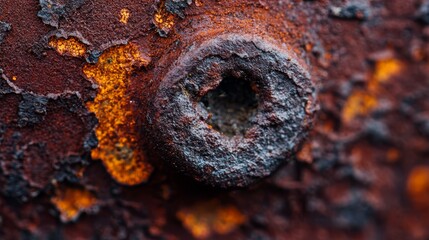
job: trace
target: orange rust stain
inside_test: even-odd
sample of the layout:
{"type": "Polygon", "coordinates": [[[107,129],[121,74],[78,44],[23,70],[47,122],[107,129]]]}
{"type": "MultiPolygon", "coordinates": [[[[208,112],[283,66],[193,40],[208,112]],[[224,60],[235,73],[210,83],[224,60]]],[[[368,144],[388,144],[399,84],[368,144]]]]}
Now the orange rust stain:
{"type": "Polygon", "coordinates": [[[375,96],[368,92],[364,91],[360,90],[362,91],[356,91],[350,95],[346,103],[342,113],[342,117],[345,122],[349,122],[358,116],[364,116],[375,109],[377,105],[377,100],[375,96]]]}
{"type": "Polygon", "coordinates": [[[246,221],[246,217],[235,207],[231,205],[223,205],[216,201],[208,201],[210,202],[201,203],[186,209],[180,210],[177,214],[178,219],[182,222],[185,228],[189,230],[194,237],[199,238],[206,238],[215,233],[218,234],[228,234],[246,221]]]}
{"type": "Polygon", "coordinates": [[[167,11],[166,10],[165,5],[165,1],[161,1],[160,5],[154,16],[154,24],[155,24],[157,28],[166,33],[168,33],[173,27],[175,23],[174,17],[175,16],[167,11]]]}
{"type": "Polygon", "coordinates": [[[388,149],[388,150],[386,154],[387,161],[393,163],[398,161],[400,157],[400,153],[397,149],[393,148],[392,148],[388,149]]]}
{"type": "Polygon", "coordinates": [[[306,43],[305,45],[305,49],[307,52],[311,52],[313,50],[314,46],[312,43],[306,43]]]}
{"type": "Polygon", "coordinates": [[[120,16],[119,21],[124,24],[127,24],[128,22],[129,16],[130,18],[130,11],[128,9],[124,8],[125,9],[121,9],[120,14],[120,16]]]}
{"type": "Polygon", "coordinates": [[[394,76],[398,74],[402,71],[403,67],[403,66],[402,62],[398,60],[393,58],[388,58],[390,59],[384,59],[376,62],[375,65],[374,73],[369,83],[368,88],[371,91],[377,91],[379,87],[380,83],[382,83],[386,82],[392,78],[394,76]]]}
{"type": "Polygon", "coordinates": [[[402,71],[403,67],[402,62],[396,59],[392,58],[376,61],[374,71],[365,89],[355,91],[351,94],[347,100],[342,112],[342,117],[345,122],[349,122],[353,120],[356,116],[365,116],[374,110],[375,110],[378,105],[378,99],[377,94],[380,88],[380,85],[390,80],[394,76],[398,74],[402,71]]]}
{"type": "Polygon", "coordinates": [[[201,0],[195,0],[195,4],[197,7],[201,7],[203,4],[201,0]]]}
{"type": "Polygon", "coordinates": [[[72,37],[65,39],[67,38],[56,38],[54,37],[49,39],[49,46],[55,49],[58,53],[62,55],[66,55],[76,57],[81,57],[85,55],[87,48],[85,44],[81,42],[76,38],[72,37]]]}
{"type": "Polygon", "coordinates": [[[92,150],[92,158],[102,160],[104,165],[111,176],[118,182],[125,185],[135,185],[147,181],[153,169],[153,167],[148,163],[144,154],[138,143],[138,133],[135,128],[135,121],[130,97],[127,92],[130,82],[130,74],[137,68],[148,65],[150,61],[149,57],[142,54],[136,45],[131,43],[126,45],[114,47],[107,50],[100,56],[99,60],[96,65],[88,64],[84,66],[83,71],[87,78],[92,79],[99,85],[99,91],[94,101],[87,103],[89,110],[94,112],[99,121],[96,131],[96,135],[99,141],[98,147],[92,150]]]}
{"type": "Polygon", "coordinates": [[[312,146],[310,142],[306,142],[299,151],[296,155],[298,160],[304,162],[309,163],[313,163],[312,146]]]}
{"type": "Polygon", "coordinates": [[[419,167],[415,167],[411,172],[408,178],[407,185],[407,189],[408,195],[416,207],[420,208],[429,209],[429,167],[425,166],[421,166],[419,167]]]}
{"type": "Polygon", "coordinates": [[[50,201],[56,206],[60,213],[61,219],[63,222],[67,222],[76,220],[82,212],[90,212],[96,210],[98,201],[94,194],[86,190],[78,188],[64,188],[60,189],[57,189],[56,194],[50,201]]]}

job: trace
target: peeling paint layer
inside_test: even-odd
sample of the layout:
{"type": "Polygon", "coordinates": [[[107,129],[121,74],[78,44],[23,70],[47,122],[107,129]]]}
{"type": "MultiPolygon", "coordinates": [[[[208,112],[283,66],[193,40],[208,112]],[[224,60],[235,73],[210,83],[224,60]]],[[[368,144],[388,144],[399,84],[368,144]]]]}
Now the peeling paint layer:
{"type": "Polygon", "coordinates": [[[39,0],[40,5],[41,9],[36,16],[40,17],[45,24],[58,28],[59,26],[59,22],[61,18],[66,16],[84,4],[86,0],[67,0],[63,1],[57,0],[39,0]]]}

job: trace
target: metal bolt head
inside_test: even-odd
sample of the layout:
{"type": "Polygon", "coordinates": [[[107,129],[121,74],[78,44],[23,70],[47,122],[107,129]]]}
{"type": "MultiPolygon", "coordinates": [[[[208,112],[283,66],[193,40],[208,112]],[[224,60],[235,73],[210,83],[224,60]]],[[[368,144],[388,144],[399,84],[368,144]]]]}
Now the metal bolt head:
{"type": "Polygon", "coordinates": [[[227,188],[244,186],[269,175],[281,164],[289,159],[295,148],[305,136],[311,122],[314,109],[315,88],[305,67],[296,59],[295,54],[264,39],[248,35],[229,34],[220,36],[192,46],[179,57],[162,79],[155,95],[149,105],[148,124],[156,144],[157,150],[161,151],[167,163],[198,181],[217,187],[227,188]]]}

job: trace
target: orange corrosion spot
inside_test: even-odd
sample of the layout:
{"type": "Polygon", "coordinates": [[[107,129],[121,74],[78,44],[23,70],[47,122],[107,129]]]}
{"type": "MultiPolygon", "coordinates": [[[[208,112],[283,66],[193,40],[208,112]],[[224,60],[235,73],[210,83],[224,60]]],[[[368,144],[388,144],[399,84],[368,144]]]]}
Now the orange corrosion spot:
{"type": "Polygon", "coordinates": [[[226,234],[232,231],[246,221],[246,217],[235,207],[230,205],[225,206],[216,201],[211,201],[209,202],[201,203],[186,209],[180,210],[177,214],[178,219],[183,223],[184,227],[190,231],[195,238],[206,238],[210,236],[214,233],[219,234],[226,234]]]}
{"type": "Polygon", "coordinates": [[[377,100],[375,96],[368,92],[362,91],[355,91],[348,99],[343,109],[342,113],[342,117],[345,122],[349,122],[358,116],[364,116],[375,109],[377,105],[377,100]]]}
{"type": "Polygon", "coordinates": [[[348,99],[343,109],[342,116],[344,121],[349,122],[358,116],[364,116],[368,114],[376,108],[378,104],[377,98],[377,94],[380,88],[380,84],[387,82],[391,78],[401,72],[403,68],[403,64],[399,60],[392,58],[387,58],[376,62],[374,71],[367,85],[365,90],[359,90],[354,92],[348,99]]]}
{"type": "Polygon", "coordinates": [[[67,222],[76,220],[82,212],[90,212],[96,210],[98,201],[96,197],[90,192],[86,190],[78,188],[63,188],[61,189],[57,189],[56,194],[51,200],[56,207],[59,211],[63,222],[67,222]]]}
{"type": "Polygon", "coordinates": [[[392,77],[396,75],[402,71],[403,67],[403,66],[402,62],[396,59],[390,58],[388,59],[380,60],[375,63],[375,67],[373,75],[368,85],[368,89],[371,91],[376,92],[379,88],[380,83],[383,83],[388,81],[392,77]]]}
{"type": "Polygon", "coordinates": [[[408,177],[407,185],[407,189],[408,195],[413,203],[418,207],[423,208],[429,208],[429,167],[420,166],[413,169],[408,177]]]}
{"type": "Polygon", "coordinates": [[[124,24],[127,24],[128,22],[129,16],[130,18],[130,11],[128,9],[124,8],[125,9],[121,9],[120,14],[120,16],[119,21],[124,24]]]}
{"type": "Polygon", "coordinates": [[[417,207],[422,208],[429,209],[429,167],[425,166],[421,166],[419,167],[415,167],[411,172],[408,178],[407,185],[407,191],[409,196],[412,201],[417,207]]]}
{"type": "Polygon", "coordinates": [[[163,0],[160,5],[154,16],[154,24],[155,24],[157,28],[166,33],[167,33],[173,28],[174,24],[174,15],[165,10],[165,4],[163,0]]]}
{"type": "Polygon", "coordinates": [[[195,0],[195,4],[197,7],[201,7],[203,4],[201,0],[195,0]]]}
{"type": "Polygon", "coordinates": [[[390,148],[390,150],[389,148],[386,154],[386,157],[388,161],[389,162],[393,163],[398,161],[400,156],[400,154],[398,150],[394,148],[390,148]]]}
{"type": "Polygon", "coordinates": [[[307,142],[308,143],[305,143],[296,155],[298,160],[304,162],[311,163],[313,162],[312,147],[311,143],[307,142]]]}
{"type": "Polygon", "coordinates": [[[375,65],[374,80],[378,82],[384,82],[388,80],[393,76],[399,73],[403,69],[403,65],[400,60],[395,59],[391,58],[393,59],[387,59],[378,61],[375,65]]]}
{"type": "Polygon", "coordinates": [[[85,65],[83,71],[87,78],[92,79],[99,85],[99,91],[94,101],[87,104],[90,111],[94,112],[99,122],[96,131],[96,135],[99,141],[98,147],[92,150],[92,158],[102,160],[104,165],[109,173],[117,182],[127,185],[135,185],[147,181],[153,169],[151,165],[147,162],[144,153],[138,143],[138,133],[135,128],[135,121],[130,97],[127,91],[130,83],[130,75],[135,68],[149,65],[150,59],[142,54],[136,45],[132,44],[119,46],[108,49],[101,55],[96,65],[89,64],[85,65]]]}
{"type": "Polygon", "coordinates": [[[55,49],[59,54],[63,55],[67,55],[75,57],[81,57],[85,55],[87,49],[85,44],[84,44],[77,39],[73,37],[67,38],[56,38],[54,37],[49,39],[49,46],[55,49]]]}
{"type": "Polygon", "coordinates": [[[307,52],[311,52],[313,50],[314,46],[312,43],[309,43],[305,44],[305,49],[307,52]]]}

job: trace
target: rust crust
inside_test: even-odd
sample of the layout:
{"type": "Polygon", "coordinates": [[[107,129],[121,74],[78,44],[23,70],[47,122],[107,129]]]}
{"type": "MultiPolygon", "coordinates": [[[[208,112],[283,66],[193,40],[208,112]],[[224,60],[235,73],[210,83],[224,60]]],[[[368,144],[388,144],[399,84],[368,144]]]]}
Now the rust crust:
{"type": "Polygon", "coordinates": [[[403,239],[420,240],[429,238],[429,0],[147,0],[0,0],[0,240],[31,239],[283,239],[403,239]]]}
{"type": "Polygon", "coordinates": [[[306,70],[296,59],[295,55],[268,42],[252,36],[232,34],[219,36],[200,44],[192,45],[173,65],[167,74],[160,80],[160,85],[152,101],[146,124],[152,130],[147,134],[154,134],[160,144],[157,150],[163,153],[168,162],[196,180],[215,186],[224,187],[246,186],[256,180],[267,176],[276,169],[303,139],[310,125],[314,108],[315,89],[306,70]],[[229,103],[210,105],[210,101],[219,101],[215,99],[208,100],[203,98],[229,80],[221,96],[213,96],[209,98],[230,98],[229,103]],[[258,97],[253,110],[244,102],[249,100],[252,91],[258,97]],[[236,98],[244,94],[242,101],[236,98]],[[250,85],[248,90],[242,84],[250,85]]]}

